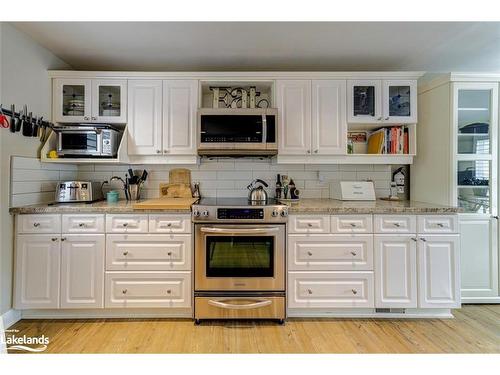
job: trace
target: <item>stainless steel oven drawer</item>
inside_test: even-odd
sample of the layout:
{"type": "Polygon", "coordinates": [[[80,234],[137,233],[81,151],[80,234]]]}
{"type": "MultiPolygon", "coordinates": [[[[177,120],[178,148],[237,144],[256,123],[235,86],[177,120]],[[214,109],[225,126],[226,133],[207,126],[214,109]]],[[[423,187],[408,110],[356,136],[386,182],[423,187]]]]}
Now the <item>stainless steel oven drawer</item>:
{"type": "Polygon", "coordinates": [[[255,297],[241,296],[219,297],[195,297],[195,319],[285,319],[285,297],[255,297]]]}

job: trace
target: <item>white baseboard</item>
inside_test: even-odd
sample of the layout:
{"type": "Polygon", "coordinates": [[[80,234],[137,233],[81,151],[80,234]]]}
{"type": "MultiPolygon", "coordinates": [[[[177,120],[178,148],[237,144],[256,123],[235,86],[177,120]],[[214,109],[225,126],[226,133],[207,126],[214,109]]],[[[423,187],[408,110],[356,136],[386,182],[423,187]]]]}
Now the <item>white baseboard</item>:
{"type": "Polygon", "coordinates": [[[500,304],[500,296],[495,296],[497,297],[461,297],[461,303],[464,304],[500,304]]]}
{"type": "Polygon", "coordinates": [[[137,319],[160,318],[184,318],[193,319],[193,312],[191,308],[168,308],[164,309],[160,308],[151,309],[143,308],[130,308],[126,309],[116,308],[110,309],[49,309],[27,310],[23,310],[22,317],[26,319],[85,319],[114,318],[137,319]]]}
{"type": "Polygon", "coordinates": [[[8,329],[9,327],[13,325],[17,322],[21,320],[22,316],[21,311],[12,309],[10,309],[1,316],[2,322],[3,320],[4,329],[8,329]]]}
{"type": "Polygon", "coordinates": [[[369,308],[338,309],[303,309],[298,308],[294,309],[288,309],[287,314],[289,318],[349,318],[358,319],[369,318],[392,319],[448,319],[453,318],[452,311],[449,309],[406,309],[405,313],[381,313],[369,308]]]}

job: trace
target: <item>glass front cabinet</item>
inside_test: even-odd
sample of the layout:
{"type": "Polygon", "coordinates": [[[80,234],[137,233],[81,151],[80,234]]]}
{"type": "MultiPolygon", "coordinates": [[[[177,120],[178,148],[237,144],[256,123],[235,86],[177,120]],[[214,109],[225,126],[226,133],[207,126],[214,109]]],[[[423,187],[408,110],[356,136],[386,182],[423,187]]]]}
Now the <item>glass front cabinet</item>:
{"type": "Polygon", "coordinates": [[[347,89],[348,105],[348,122],[368,124],[373,123],[396,124],[413,124],[417,122],[417,82],[414,80],[349,80],[347,89]]]}
{"type": "Polygon", "coordinates": [[[69,79],[63,78],[54,80],[53,99],[53,105],[54,121],[62,123],[66,122],[73,123],[85,122],[104,123],[126,123],[127,105],[126,97],[127,93],[127,80],[103,80],[81,79],[69,79]]]}

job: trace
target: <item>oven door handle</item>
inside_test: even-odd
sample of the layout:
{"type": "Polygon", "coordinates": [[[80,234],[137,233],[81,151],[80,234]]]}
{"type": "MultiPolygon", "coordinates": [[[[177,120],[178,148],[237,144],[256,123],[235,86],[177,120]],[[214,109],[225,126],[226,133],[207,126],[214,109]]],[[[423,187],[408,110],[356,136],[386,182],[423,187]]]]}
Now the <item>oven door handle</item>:
{"type": "Polygon", "coordinates": [[[240,234],[257,234],[273,232],[277,232],[281,229],[277,227],[252,228],[250,229],[235,229],[217,228],[203,227],[199,230],[204,233],[229,234],[237,235],[240,234]]]}
{"type": "Polygon", "coordinates": [[[233,298],[227,298],[229,299],[217,300],[209,300],[208,303],[209,305],[225,309],[236,310],[256,309],[259,308],[271,305],[273,300],[254,300],[257,301],[247,304],[230,304],[223,301],[227,301],[236,300],[233,298]]]}

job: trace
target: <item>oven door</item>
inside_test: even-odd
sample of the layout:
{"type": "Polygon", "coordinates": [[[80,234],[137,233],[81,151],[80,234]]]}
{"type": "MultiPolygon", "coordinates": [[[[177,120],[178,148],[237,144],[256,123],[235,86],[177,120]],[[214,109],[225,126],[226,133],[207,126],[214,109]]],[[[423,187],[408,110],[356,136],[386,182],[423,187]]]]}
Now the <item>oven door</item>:
{"type": "Polygon", "coordinates": [[[283,291],[285,287],[285,225],[231,225],[209,224],[195,224],[195,291],[283,291]]]}
{"type": "Polygon", "coordinates": [[[82,155],[97,156],[101,155],[102,149],[101,132],[88,130],[68,130],[64,131],[59,131],[57,135],[58,135],[57,151],[59,155],[82,155]]]}

